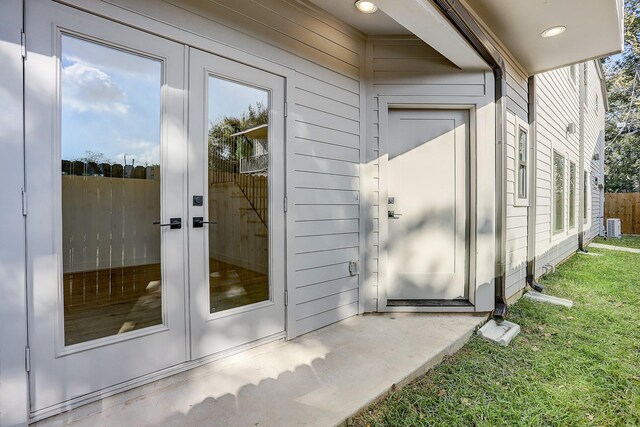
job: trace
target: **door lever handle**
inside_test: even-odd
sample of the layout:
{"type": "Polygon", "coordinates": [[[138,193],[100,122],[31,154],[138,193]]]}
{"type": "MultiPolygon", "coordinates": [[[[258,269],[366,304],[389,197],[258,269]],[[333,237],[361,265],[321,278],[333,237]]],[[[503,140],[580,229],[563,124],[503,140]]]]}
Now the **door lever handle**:
{"type": "Polygon", "coordinates": [[[193,228],[203,228],[203,225],[206,224],[217,224],[217,222],[208,221],[204,221],[203,217],[193,217],[193,228]]]}
{"type": "Polygon", "coordinates": [[[402,216],[402,214],[397,214],[393,211],[392,210],[388,211],[388,218],[391,219],[399,219],[400,216],[402,216]]]}
{"type": "Polygon", "coordinates": [[[165,227],[169,225],[170,229],[182,229],[181,218],[170,218],[170,223],[165,224],[161,224],[160,221],[154,222],[152,223],[161,227],[165,227]]]}

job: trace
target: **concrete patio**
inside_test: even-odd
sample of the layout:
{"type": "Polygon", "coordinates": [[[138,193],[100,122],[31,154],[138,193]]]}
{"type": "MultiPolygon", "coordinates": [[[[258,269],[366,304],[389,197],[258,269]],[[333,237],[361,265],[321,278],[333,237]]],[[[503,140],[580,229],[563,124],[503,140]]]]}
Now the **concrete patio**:
{"type": "Polygon", "coordinates": [[[39,422],[37,426],[58,426],[70,424],[77,426],[330,426],[344,424],[347,419],[390,389],[391,385],[401,386],[430,369],[446,356],[460,349],[487,316],[480,314],[389,314],[356,316],[288,342],[271,343],[84,406],[39,422]]]}

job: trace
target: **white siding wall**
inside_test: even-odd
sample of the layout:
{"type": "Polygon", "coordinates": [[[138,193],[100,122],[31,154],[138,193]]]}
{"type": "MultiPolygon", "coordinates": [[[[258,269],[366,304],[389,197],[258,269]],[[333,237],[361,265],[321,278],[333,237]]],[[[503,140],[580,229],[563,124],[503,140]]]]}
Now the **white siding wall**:
{"type": "MultiPolygon", "coordinates": [[[[507,72],[507,86],[506,90],[507,104],[507,119],[506,128],[507,132],[506,147],[506,201],[507,206],[506,237],[506,290],[507,298],[525,286],[526,278],[528,224],[528,206],[515,205],[516,195],[516,174],[515,163],[517,136],[516,117],[528,125],[528,79],[523,73],[519,72],[516,66],[508,62],[506,66],[507,72]]],[[[534,166],[530,164],[529,169],[534,166]]]]}
{"type": "MultiPolygon", "coordinates": [[[[537,153],[538,157],[536,239],[536,276],[544,272],[544,265],[548,263],[555,264],[564,259],[578,248],[577,236],[579,197],[576,189],[576,218],[574,227],[569,228],[569,164],[573,161],[578,169],[579,161],[579,70],[574,81],[571,76],[570,69],[567,67],[540,74],[537,79],[537,153]],[[553,181],[552,162],[554,149],[565,157],[565,173],[564,230],[554,234],[552,229],[553,207],[553,181]],[[567,126],[574,122],[577,131],[571,134],[567,133],[567,126]]],[[[580,174],[577,168],[576,176],[580,174]]]]}
{"type": "MultiPolygon", "coordinates": [[[[360,183],[360,64],[364,54],[365,43],[361,34],[313,6],[291,0],[259,0],[248,2],[229,0],[168,0],[164,2],[149,0],[136,1],[112,0],[126,8],[193,33],[195,37],[180,30],[162,27],[162,33],[188,43],[191,37],[206,49],[205,38],[296,71],[293,92],[288,94],[290,128],[294,133],[288,137],[288,178],[292,184],[289,193],[289,215],[293,216],[293,228],[287,231],[294,236],[289,279],[289,304],[295,304],[295,320],[288,336],[295,336],[356,314],[358,310],[358,276],[349,276],[348,261],[359,259],[360,183]]],[[[79,0],[68,0],[79,5],[79,0]]]]}
{"type": "Polygon", "coordinates": [[[589,241],[599,234],[604,212],[604,189],[599,189],[598,184],[604,184],[604,102],[601,89],[601,82],[599,78],[597,69],[598,65],[594,61],[584,64],[587,68],[585,91],[586,101],[583,107],[585,114],[584,118],[585,164],[585,170],[590,171],[589,181],[590,195],[588,217],[589,221],[585,226],[585,242],[589,241]]]}
{"type": "Polygon", "coordinates": [[[379,200],[380,188],[379,183],[380,179],[378,159],[380,155],[378,132],[379,128],[378,96],[423,96],[427,95],[456,96],[464,95],[485,98],[485,72],[462,72],[435,50],[420,40],[412,38],[400,37],[398,38],[374,38],[368,42],[367,61],[368,77],[371,81],[367,101],[368,131],[366,157],[368,186],[366,216],[366,281],[368,290],[365,303],[365,311],[375,311],[377,306],[378,285],[385,279],[378,276],[380,247],[379,232],[380,215],[387,214],[379,209],[383,201],[379,200]]]}

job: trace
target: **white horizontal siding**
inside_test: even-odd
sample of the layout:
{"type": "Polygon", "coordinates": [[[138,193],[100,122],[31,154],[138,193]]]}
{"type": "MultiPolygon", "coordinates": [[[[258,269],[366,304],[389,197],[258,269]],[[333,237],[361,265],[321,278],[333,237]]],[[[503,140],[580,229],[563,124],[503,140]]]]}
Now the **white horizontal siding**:
{"type": "MultiPolygon", "coordinates": [[[[575,225],[569,229],[569,187],[570,161],[578,167],[580,145],[579,134],[579,82],[571,80],[568,67],[537,75],[537,155],[538,159],[537,178],[536,239],[536,275],[540,275],[544,270],[544,265],[549,263],[554,265],[566,258],[577,249],[578,211],[579,203],[578,194],[580,184],[576,181],[576,198],[575,202],[576,214],[575,225]],[[553,165],[553,150],[557,151],[565,157],[565,170],[564,231],[554,234],[552,230],[553,165]],[[575,123],[576,132],[568,135],[567,128],[570,123],[575,123]]],[[[576,168],[576,180],[579,180],[579,172],[576,168]]]]}
{"type": "Polygon", "coordinates": [[[585,169],[590,172],[589,192],[591,197],[588,206],[589,210],[587,214],[588,221],[585,225],[585,240],[589,241],[599,234],[604,214],[604,190],[599,188],[598,184],[604,184],[604,102],[601,90],[602,82],[599,78],[595,62],[591,61],[585,65],[587,69],[586,94],[586,102],[583,106],[584,113],[585,169]],[[595,159],[596,155],[600,158],[595,159]]]}
{"type": "MultiPolygon", "coordinates": [[[[528,208],[524,206],[515,206],[516,194],[516,172],[515,167],[516,145],[516,116],[528,124],[528,79],[518,71],[516,66],[507,61],[506,66],[506,100],[507,116],[506,129],[507,133],[506,146],[506,201],[507,207],[506,230],[506,296],[509,297],[525,286],[526,282],[526,267],[528,252],[527,244],[528,228],[528,208]]],[[[530,163],[529,168],[536,167],[530,163]]]]}

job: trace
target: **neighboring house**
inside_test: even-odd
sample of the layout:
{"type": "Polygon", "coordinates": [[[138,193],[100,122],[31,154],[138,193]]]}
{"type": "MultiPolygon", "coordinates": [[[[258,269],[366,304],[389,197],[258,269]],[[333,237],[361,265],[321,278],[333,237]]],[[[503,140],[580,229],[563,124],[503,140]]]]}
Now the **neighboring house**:
{"type": "Polygon", "coordinates": [[[434,0],[374,0],[380,11],[363,15],[350,0],[59,0],[5,0],[0,7],[0,53],[2,60],[2,159],[0,278],[0,424],[18,426],[234,352],[274,340],[289,339],[352,316],[368,312],[504,312],[507,300],[516,298],[527,284],[589,242],[599,231],[602,222],[605,87],[599,58],[622,50],[622,0],[567,0],[562,3],[434,0]]]}

